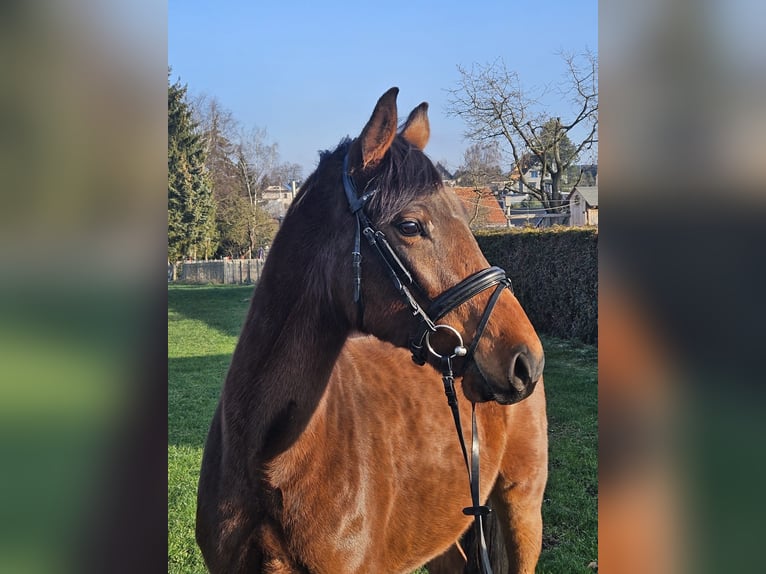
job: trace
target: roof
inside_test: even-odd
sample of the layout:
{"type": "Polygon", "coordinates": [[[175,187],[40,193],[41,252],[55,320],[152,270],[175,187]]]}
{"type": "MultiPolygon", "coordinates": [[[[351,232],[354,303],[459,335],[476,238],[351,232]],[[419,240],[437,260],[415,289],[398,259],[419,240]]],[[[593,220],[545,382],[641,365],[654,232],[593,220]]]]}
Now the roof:
{"type": "Polygon", "coordinates": [[[490,227],[503,227],[507,226],[507,220],[504,212],[497,199],[489,187],[484,187],[479,189],[472,187],[456,187],[452,188],[458,196],[465,209],[468,216],[470,226],[473,228],[490,227]]]}
{"type": "Polygon", "coordinates": [[[583,187],[576,187],[574,191],[579,192],[585,200],[587,204],[593,207],[598,207],[598,186],[585,186],[583,187]]]}
{"type": "Polygon", "coordinates": [[[446,169],[447,168],[438,161],[435,166],[438,172],[443,180],[451,180],[455,177],[446,169]]]}

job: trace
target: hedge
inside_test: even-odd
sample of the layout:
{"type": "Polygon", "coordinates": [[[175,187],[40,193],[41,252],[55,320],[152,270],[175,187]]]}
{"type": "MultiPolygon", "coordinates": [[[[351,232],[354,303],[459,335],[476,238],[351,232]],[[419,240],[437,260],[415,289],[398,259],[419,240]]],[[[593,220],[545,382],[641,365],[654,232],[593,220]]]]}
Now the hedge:
{"type": "Polygon", "coordinates": [[[598,228],[580,228],[554,227],[545,229],[535,229],[491,231],[480,231],[476,233],[477,241],[490,263],[504,268],[513,282],[514,291],[534,326],[539,332],[558,337],[592,343],[597,342],[598,242],[598,228]]]}

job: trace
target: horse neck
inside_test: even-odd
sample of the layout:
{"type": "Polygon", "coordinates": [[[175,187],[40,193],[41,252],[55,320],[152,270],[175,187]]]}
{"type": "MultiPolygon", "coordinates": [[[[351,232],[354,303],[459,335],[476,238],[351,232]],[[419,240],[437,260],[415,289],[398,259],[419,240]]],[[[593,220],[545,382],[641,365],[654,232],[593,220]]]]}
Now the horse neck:
{"type": "MultiPolygon", "coordinates": [[[[342,262],[334,261],[338,254],[346,251],[338,248],[339,237],[332,237],[338,213],[319,202],[303,201],[299,209],[287,217],[272,247],[232,360],[223,395],[224,424],[232,441],[244,440],[247,450],[263,461],[288,448],[304,429],[324,393],[334,364],[351,329],[348,310],[351,303],[337,299],[345,298],[345,290],[334,289],[332,282],[344,274],[342,262]]],[[[352,239],[348,237],[349,258],[352,239]]],[[[350,268],[350,258],[345,267],[350,268]]]]}

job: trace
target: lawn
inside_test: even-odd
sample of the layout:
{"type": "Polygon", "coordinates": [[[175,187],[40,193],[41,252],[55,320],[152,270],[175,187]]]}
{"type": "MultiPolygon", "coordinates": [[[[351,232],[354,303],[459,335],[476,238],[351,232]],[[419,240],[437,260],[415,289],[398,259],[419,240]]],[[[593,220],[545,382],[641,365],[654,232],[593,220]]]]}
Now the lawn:
{"type": "MultiPolygon", "coordinates": [[[[220,390],[252,293],[252,286],[193,286],[173,285],[168,287],[168,573],[206,573],[200,553],[194,542],[194,517],[197,481],[203,445],[220,390]]],[[[544,531],[543,550],[536,572],[545,574],[591,572],[587,565],[597,557],[597,357],[596,347],[555,339],[543,338],[546,355],[545,381],[548,404],[550,448],[549,479],[543,507],[544,531]]]]}

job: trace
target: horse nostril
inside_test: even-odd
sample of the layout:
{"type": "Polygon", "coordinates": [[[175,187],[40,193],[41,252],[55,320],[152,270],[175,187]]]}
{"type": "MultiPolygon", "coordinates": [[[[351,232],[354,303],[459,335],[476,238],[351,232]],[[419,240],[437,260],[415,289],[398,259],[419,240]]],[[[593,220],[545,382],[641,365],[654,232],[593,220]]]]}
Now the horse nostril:
{"type": "Polygon", "coordinates": [[[511,381],[512,386],[519,391],[523,391],[531,382],[530,370],[528,361],[525,356],[525,353],[518,353],[513,361],[511,381]]]}
{"type": "Polygon", "coordinates": [[[522,391],[539,380],[542,374],[544,359],[536,360],[525,350],[516,354],[513,361],[510,380],[512,386],[517,390],[522,391]]]}

